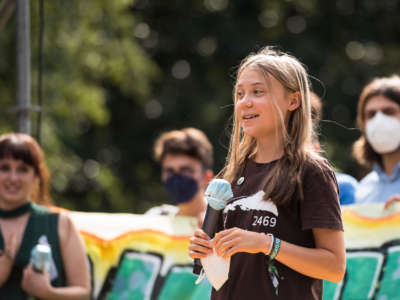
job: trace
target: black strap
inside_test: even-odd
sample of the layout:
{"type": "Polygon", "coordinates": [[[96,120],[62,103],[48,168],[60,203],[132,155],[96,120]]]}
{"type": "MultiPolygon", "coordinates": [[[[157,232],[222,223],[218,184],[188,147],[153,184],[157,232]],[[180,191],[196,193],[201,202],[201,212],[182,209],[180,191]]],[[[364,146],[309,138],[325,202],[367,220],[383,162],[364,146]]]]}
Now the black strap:
{"type": "Polygon", "coordinates": [[[4,210],[0,209],[0,218],[4,218],[4,219],[8,218],[12,218],[17,217],[26,213],[32,210],[32,205],[30,201],[29,202],[15,209],[11,210],[4,210]]]}

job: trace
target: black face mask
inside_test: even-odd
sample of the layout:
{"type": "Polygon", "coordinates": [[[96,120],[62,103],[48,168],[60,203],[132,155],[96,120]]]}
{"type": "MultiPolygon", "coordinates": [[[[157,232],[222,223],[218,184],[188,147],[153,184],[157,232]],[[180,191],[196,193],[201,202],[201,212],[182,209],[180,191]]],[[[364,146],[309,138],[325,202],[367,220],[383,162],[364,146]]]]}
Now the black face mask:
{"type": "Polygon", "coordinates": [[[188,202],[198,193],[199,187],[197,181],[191,177],[182,175],[175,173],[166,179],[163,183],[166,190],[173,201],[175,205],[183,203],[188,202]]]}

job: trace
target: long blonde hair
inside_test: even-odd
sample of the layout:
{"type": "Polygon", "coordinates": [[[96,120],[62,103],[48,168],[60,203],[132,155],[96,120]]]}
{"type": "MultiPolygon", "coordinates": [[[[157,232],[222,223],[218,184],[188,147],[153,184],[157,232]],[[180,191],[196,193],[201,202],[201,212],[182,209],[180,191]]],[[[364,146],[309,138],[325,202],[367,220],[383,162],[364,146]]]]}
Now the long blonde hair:
{"type": "MultiPolygon", "coordinates": [[[[274,166],[263,184],[265,193],[265,199],[271,198],[273,202],[279,205],[288,203],[296,191],[300,191],[300,198],[303,198],[301,179],[305,161],[315,162],[318,166],[322,159],[312,148],[312,138],[313,131],[311,118],[310,95],[310,86],[305,68],[295,57],[279,51],[272,47],[265,47],[258,52],[251,54],[242,60],[237,72],[236,81],[245,69],[250,67],[261,72],[268,83],[268,76],[272,76],[279,81],[288,93],[299,92],[301,100],[299,107],[287,115],[287,120],[283,120],[283,116],[275,103],[281,118],[283,138],[283,155],[274,166]]],[[[255,138],[244,134],[240,126],[238,118],[234,114],[232,131],[229,150],[225,166],[221,172],[222,177],[232,183],[236,181],[241,174],[245,165],[246,160],[253,157],[257,150],[257,143],[255,138]]],[[[233,99],[234,105],[238,102],[234,91],[233,99]]]]}

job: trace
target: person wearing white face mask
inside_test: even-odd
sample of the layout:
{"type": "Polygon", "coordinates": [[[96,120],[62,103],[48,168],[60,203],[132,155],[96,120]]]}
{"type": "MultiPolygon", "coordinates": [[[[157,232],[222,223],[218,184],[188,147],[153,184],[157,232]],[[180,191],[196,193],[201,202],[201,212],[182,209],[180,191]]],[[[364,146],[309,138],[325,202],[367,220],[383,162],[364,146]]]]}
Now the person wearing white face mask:
{"type": "Polygon", "coordinates": [[[362,136],[354,143],[353,150],[354,155],[360,163],[368,167],[372,167],[372,171],[361,180],[356,192],[356,203],[371,203],[384,202],[387,208],[391,203],[400,201],[400,78],[397,74],[390,77],[376,78],[372,82],[365,86],[359,98],[357,120],[358,124],[362,131],[362,136]]]}

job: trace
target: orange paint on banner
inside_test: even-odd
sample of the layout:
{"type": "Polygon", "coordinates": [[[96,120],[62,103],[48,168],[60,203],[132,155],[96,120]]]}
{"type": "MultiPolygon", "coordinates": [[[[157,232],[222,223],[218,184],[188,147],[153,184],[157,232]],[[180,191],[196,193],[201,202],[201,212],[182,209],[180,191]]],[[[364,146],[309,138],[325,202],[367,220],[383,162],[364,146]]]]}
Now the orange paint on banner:
{"type": "Polygon", "coordinates": [[[345,210],[342,216],[344,223],[350,224],[354,226],[372,229],[383,227],[389,227],[396,226],[396,227],[400,226],[400,213],[398,213],[384,217],[374,218],[360,215],[360,214],[352,210],[345,210]]]}

